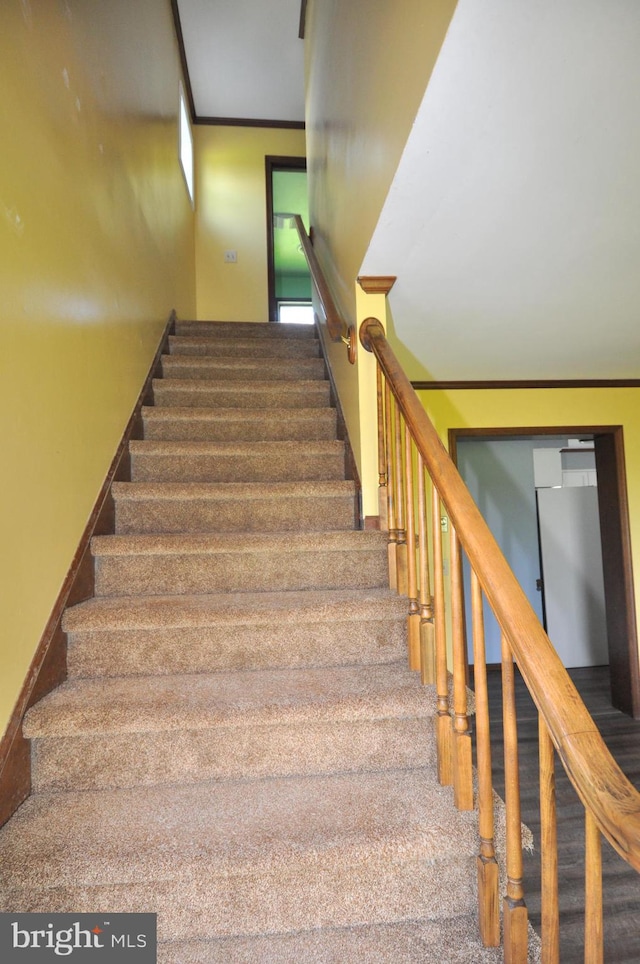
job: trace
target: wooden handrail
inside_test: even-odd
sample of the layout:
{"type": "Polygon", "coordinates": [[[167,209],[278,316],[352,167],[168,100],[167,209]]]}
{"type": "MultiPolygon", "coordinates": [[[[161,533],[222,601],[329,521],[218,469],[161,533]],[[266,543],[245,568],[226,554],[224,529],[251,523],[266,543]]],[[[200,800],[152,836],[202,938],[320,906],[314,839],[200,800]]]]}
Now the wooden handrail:
{"type": "Polygon", "coordinates": [[[339,311],[316,255],[310,238],[306,231],[302,218],[297,213],[294,217],[296,227],[318,297],[322,307],[330,337],[335,342],[341,341],[347,346],[349,362],[355,364],[356,354],[356,330],[354,326],[349,326],[343,319],[339,311]]]}
{"type": "Polygon", "coordinates": [[[612,757],[579,694],[466,487],[386,339],[384,328],[376,318],[367,318],[360,327],[360,339],[363,347],[374,354],[454,526],[457,534],[512,651],[520,672],[537,707],[567,773],[590,818],[614,848],[631,866],[640,872],[640,794],[627,779],[612,757]]]}

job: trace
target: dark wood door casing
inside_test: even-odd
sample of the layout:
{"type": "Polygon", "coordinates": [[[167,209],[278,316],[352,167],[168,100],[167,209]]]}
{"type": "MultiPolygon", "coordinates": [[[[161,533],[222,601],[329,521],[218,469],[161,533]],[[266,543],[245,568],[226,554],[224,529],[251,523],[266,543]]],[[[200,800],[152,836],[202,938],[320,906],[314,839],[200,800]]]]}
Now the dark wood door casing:
{"type": "Polygon", "coordinates": [[[477,428],[449,429],[449,448],[452,459],[457,465],[457,442],[463,438],[532,438],[538,436],[560,436],[573,437],[590,434],[594,439],[603,561],[607,635],[610,664],[612,706],[636,719],[640,719],[640,672],[638,654],[638,641],[624,451],[623,427],[619,426],[564,426],[477,428]]]}
{"type": "Polygon", "coordinates": [[[272,176],[274,171],[281,170],[306,171],[306,157],[292,156],[278,156],[266,155],[265,160],[266,186],[267,250],[268,290],[268,300],[269,322],[278,322],[278,311],[276,297],[274,253],[273,214],[273,187],[272,176]]]}

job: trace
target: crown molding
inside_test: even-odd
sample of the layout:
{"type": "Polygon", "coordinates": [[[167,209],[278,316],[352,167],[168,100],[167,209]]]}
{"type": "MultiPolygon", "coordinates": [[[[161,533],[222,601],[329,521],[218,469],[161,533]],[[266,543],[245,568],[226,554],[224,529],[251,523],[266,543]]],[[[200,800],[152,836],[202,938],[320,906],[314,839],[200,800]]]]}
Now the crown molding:
{"type": "Polygon", "coordinates": [[[397,276],[361,276],[357,276],[357,281],[361,288],[368,294],[381,294],[388,295],[394,284],[397,279],[397,276]]]}

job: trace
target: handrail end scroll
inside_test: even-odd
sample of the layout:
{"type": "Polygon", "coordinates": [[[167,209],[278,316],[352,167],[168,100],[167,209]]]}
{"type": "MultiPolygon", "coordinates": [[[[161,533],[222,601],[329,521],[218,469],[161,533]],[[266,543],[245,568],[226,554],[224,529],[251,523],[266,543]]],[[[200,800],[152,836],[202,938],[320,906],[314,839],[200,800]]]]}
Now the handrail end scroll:
{"type": "Polygon", "coordinates": [[[364,348],[369,352],[373,351],[371,339],[377,335],[385,336],[384,328],[378,318],[372,317],[368,317],[360,324],[359,335],[360,341],[364,348]]]}

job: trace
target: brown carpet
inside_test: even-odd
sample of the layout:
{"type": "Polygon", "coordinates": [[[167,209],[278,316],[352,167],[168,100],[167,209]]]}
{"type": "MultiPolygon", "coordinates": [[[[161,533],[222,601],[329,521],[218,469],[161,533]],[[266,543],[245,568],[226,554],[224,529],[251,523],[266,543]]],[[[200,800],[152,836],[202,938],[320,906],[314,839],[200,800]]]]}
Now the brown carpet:
{"type": "Polygon", "coordinates": [[[69,643],[69,681],[29,710],[24,733],[32,742],[34,793],[0,832],[0,911],[150,911],[158,913],[159,961],[165,964],[284,964],[289,962],[482,964],[503,959],[501,950],[481,947],[476,924],[476,814],[455,812],[451,789],[438,786],[434,768],[433,691],[407,669],[405,622],[407,603],[387,589],[385,535],[354,529],[355,484],[345,477],[345,445],[336,437],[336,418],[315,331],[307,327],[218,323],[181,323],[154,388],[155,406],[144,409],[145,439],[131,444],[132,481],[115,484],[116,534],[93,539],[97,596],[64,614],[69,643]]]}

